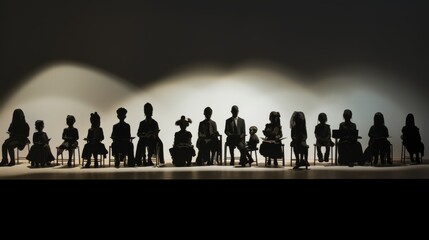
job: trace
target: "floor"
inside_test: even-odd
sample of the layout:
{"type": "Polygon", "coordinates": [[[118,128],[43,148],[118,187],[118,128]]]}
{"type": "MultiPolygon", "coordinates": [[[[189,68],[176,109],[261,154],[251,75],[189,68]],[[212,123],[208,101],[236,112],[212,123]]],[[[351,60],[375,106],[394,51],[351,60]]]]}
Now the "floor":
{"type": "Polygon", "coordinates": [[[121,167],[117,169],[112,166],[105,166],[101,168],[84,168],[77,166],[69,168],[65,165],[56,165],[51,167],[39,168],[31,168],[26,160],[21,160],[19,164],[11,167],[0,167],[0,179],[8,179],[12,180],[25,179],[30,179],[53,180],[59,179],[70,180],[86,180],[95,179],[99,180],[122,179],[143,179],[162,180],[166,179],[173,180],[205,179],[209,180],[226,179],[239,179],[243,180],[252,179],[429,179],[429,164],[413,165],[409,164],[405,165],[401,164],[397,158],[392,166],[357,166],[353,167],[341,166],[332,166],[328,163],[317,163],[316,166],[311,165],[307,170],[303,169],[293,170],[289,163],[284,167],[264,167],[263,163],[259,162],[259,166],[253,165],[252,167],[230,166],[204,166],[174,167],[167,159],[167,164],[162,167],[143,167],[125,168],[121,167]]]}

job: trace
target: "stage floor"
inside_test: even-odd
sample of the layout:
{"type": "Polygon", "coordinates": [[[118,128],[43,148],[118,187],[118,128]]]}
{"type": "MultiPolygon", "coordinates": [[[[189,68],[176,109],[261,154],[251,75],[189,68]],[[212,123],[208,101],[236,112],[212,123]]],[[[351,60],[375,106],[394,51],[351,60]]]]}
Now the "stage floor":
{"type": "Polygon", "coordinates": [[[308,169],[293,170],[289,164],[284,167],[264,167],[263,163],[259,162],[259,166],[246,167],[236,166],[204,166],[174,167],[167,159],[167,164],[162,167],[143,167],[125,168],[121,167],[117,169],[112,166],[107,166],[100,168],[84,168],[77,166],[69,168],[65,165],[60,165],[42,168],[31,168],[26,160],[21,160],[19,164],[12,167],[0,167],[0,179],[36,179],[51,180],[62,179],[69,180],[106,179],[127,179],[180,180],[207,179],[213,180],[220,179],[330,179],[429,179],[429,164],[413,165],[401,165],[398,158],[392,166],[357,166],[353,167],[341,166],[333,166],[323,163],[316,163],[316,166],[311,165],[308,169]]]}

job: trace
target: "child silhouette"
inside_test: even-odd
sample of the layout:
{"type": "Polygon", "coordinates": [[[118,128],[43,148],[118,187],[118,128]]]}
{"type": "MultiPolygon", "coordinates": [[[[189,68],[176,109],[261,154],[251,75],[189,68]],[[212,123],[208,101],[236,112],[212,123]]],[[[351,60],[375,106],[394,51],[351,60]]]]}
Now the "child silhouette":
{"type": "Polygon", "coordinates": [[[57,156],[63,153],[64,150],[68,150],[69,154],[68,162],[67,164],[70,168],[73,164],[71,163],[74,152],[78,145],[78,141],[77,141],[79,138],[78,129],[74,128],[75,118],[74,116],[70,115],[69,114],[66,118],[66,124],[69,126],[63,130],[62,138],[64,141],[58,148],[57,156]]]}
{"type": "Polygon", "coordinates": [[[43,132],[44,126],[44,122],[41,120],[37,120],[35,123],[35,127],[37,131],[33,135],[33,146],[31,147],[26,159],[30,161],[32,167],[43,167],[47,165],[50,165],[50,162],[54,160],[55,158],[52,153],[49,144],[48,144],[50,140],[45,132],[43,132]]]}

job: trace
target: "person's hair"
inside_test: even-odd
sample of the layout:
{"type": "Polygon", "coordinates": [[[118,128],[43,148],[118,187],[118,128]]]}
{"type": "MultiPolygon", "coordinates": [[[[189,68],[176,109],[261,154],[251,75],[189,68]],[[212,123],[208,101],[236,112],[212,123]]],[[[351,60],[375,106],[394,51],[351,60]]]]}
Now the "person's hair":
{"type": "Polygon", "coordinates": [[[374,119],[374,125],[379,126],[384,126],[385,124],[384,117],[382,113],[381,112],[377,112],[376,114],[375,112],[374,119]]]}
{"type": "Polygon", "coordinates": [[[91,124],[100,123],[100,117],[97,112],[93,112],[95,113],[91,113],[90,116],[90,120],[91,124]]]}
{"type": "Polygon", "coordinates": [[[406,126],[415,126],[415,122],[414,115],[411,113],[409,113],[406,117],[406,126]]]}
{"type": "Polygon", "coordinates": [[[258,128],[256,126],[252,126],[248,129],[250,130],[254,130],[253,131],[255,134],[258,130],[258,128]]]}
{"type": "Polygon", "coordinates": [[[127,110],[125,108],[121,107],[116,110],[118,111],[116,111],[118,116],[125,116],[127,114],[127,110]]]}
{"type": "Polygon", "coordinates": [[[25,117],[24,113],[22,109],[15,109],[13,113],[12,120],[12,122],[13,124],[18,123],[24,123],[25,121],[25,117]]]}
{"type": "Polygon", "coordinates": [[[185,126],[189,126],[189,124],[193,122],[192,121],[190,118],[186,118],[186,117],[182,115],[181,118],[182,119],[177,120],[175,124],[176,125],[181,126],[183,123],[185,126]]]}
{"type": "Polygon", "coordinates": [[[146,103],[144,106],[144,113],[147,114],[152,114],[153,112],[153,107],[150,103],[146,103]]]}
{"type": "Polygon", "coordinates": [[[348,109],[345,109],[343,113],[343,117],[345,120],[346,116],[350,116],[350,120],[352,117],[352,111],[348,109]]]}
{"type": "Polygon", "coordinates": [[[304,113],[300,111],[295,111],[292,115],[290,121],[290,126],[291,130],[293,128],[299,123],[304,126],[306,126],[306,122],[304,113]]]}
{"type": "Polygon", "coordinates": [[[274,121],[277,116],[278,120],[280,120],[280,113],[275,111],[272,111],[269,116],[270,123],[271,122],[275,124],[280,124],[280,122],[274,122],[274,121]]]}
{"type": "Polygon", "coordinates": [[[44,121],[42,120],[36,120],[35,123],[35,127],[37,130],[39,126],[44,126],[44,121]]]}
{"type": "Polygon", "coordinates": [[[326,114],[322,112],[322,114],[321,112],[318,116],[318,120],[319,122],[323,122],[323,123],[327,122],[327,115],[326,114]]]}
{"type": "Polygon", "coordinates": [[[74,124],[76,121],[74,116],[72,115],[67,115],[66,120],[71,122],[71,124],[74,124]]]}
{"type": "Polygon", "coordinates": [[[212,111],[213,112],[211,108],[210,107],[206,107],[204,110],[204,115],[208,115],[206,114],[211,115],[212,115],[212,111]]]}
{"type": "Polygon", "coordinates": [[[238,106],[234,105],[231,107],[231,112],[235,111],[239,111],[239,110],[238,106]]]}

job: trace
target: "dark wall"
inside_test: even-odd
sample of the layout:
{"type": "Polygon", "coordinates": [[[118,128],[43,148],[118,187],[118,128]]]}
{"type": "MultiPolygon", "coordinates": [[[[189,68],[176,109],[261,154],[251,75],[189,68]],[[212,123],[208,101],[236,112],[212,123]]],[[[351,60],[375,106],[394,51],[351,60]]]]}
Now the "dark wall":
{"type": "Polygon", "coordinates": [[[423,84],[427,80],[428,38],[428,1],[399,1],[395,0],[361,1],[218,1],[159,1],[101,0],[87,1],[81,0],[69,1],[47,0],[31,1],[1,0],[0,76],[2,87],[0,91],[0,101],[5,100],[10,92],[29,74],[46,64],[61,60],[75,61],[97,67],[117,75],[138,86],[155,81],[181,66],[201,62],[214,62],[228,68],[248,59],[259,59],[278,62],[305,75],[316,76],[321,72],[344,65],[362,63],[375,66],[406,77],[410,83],[423,84]]]}

